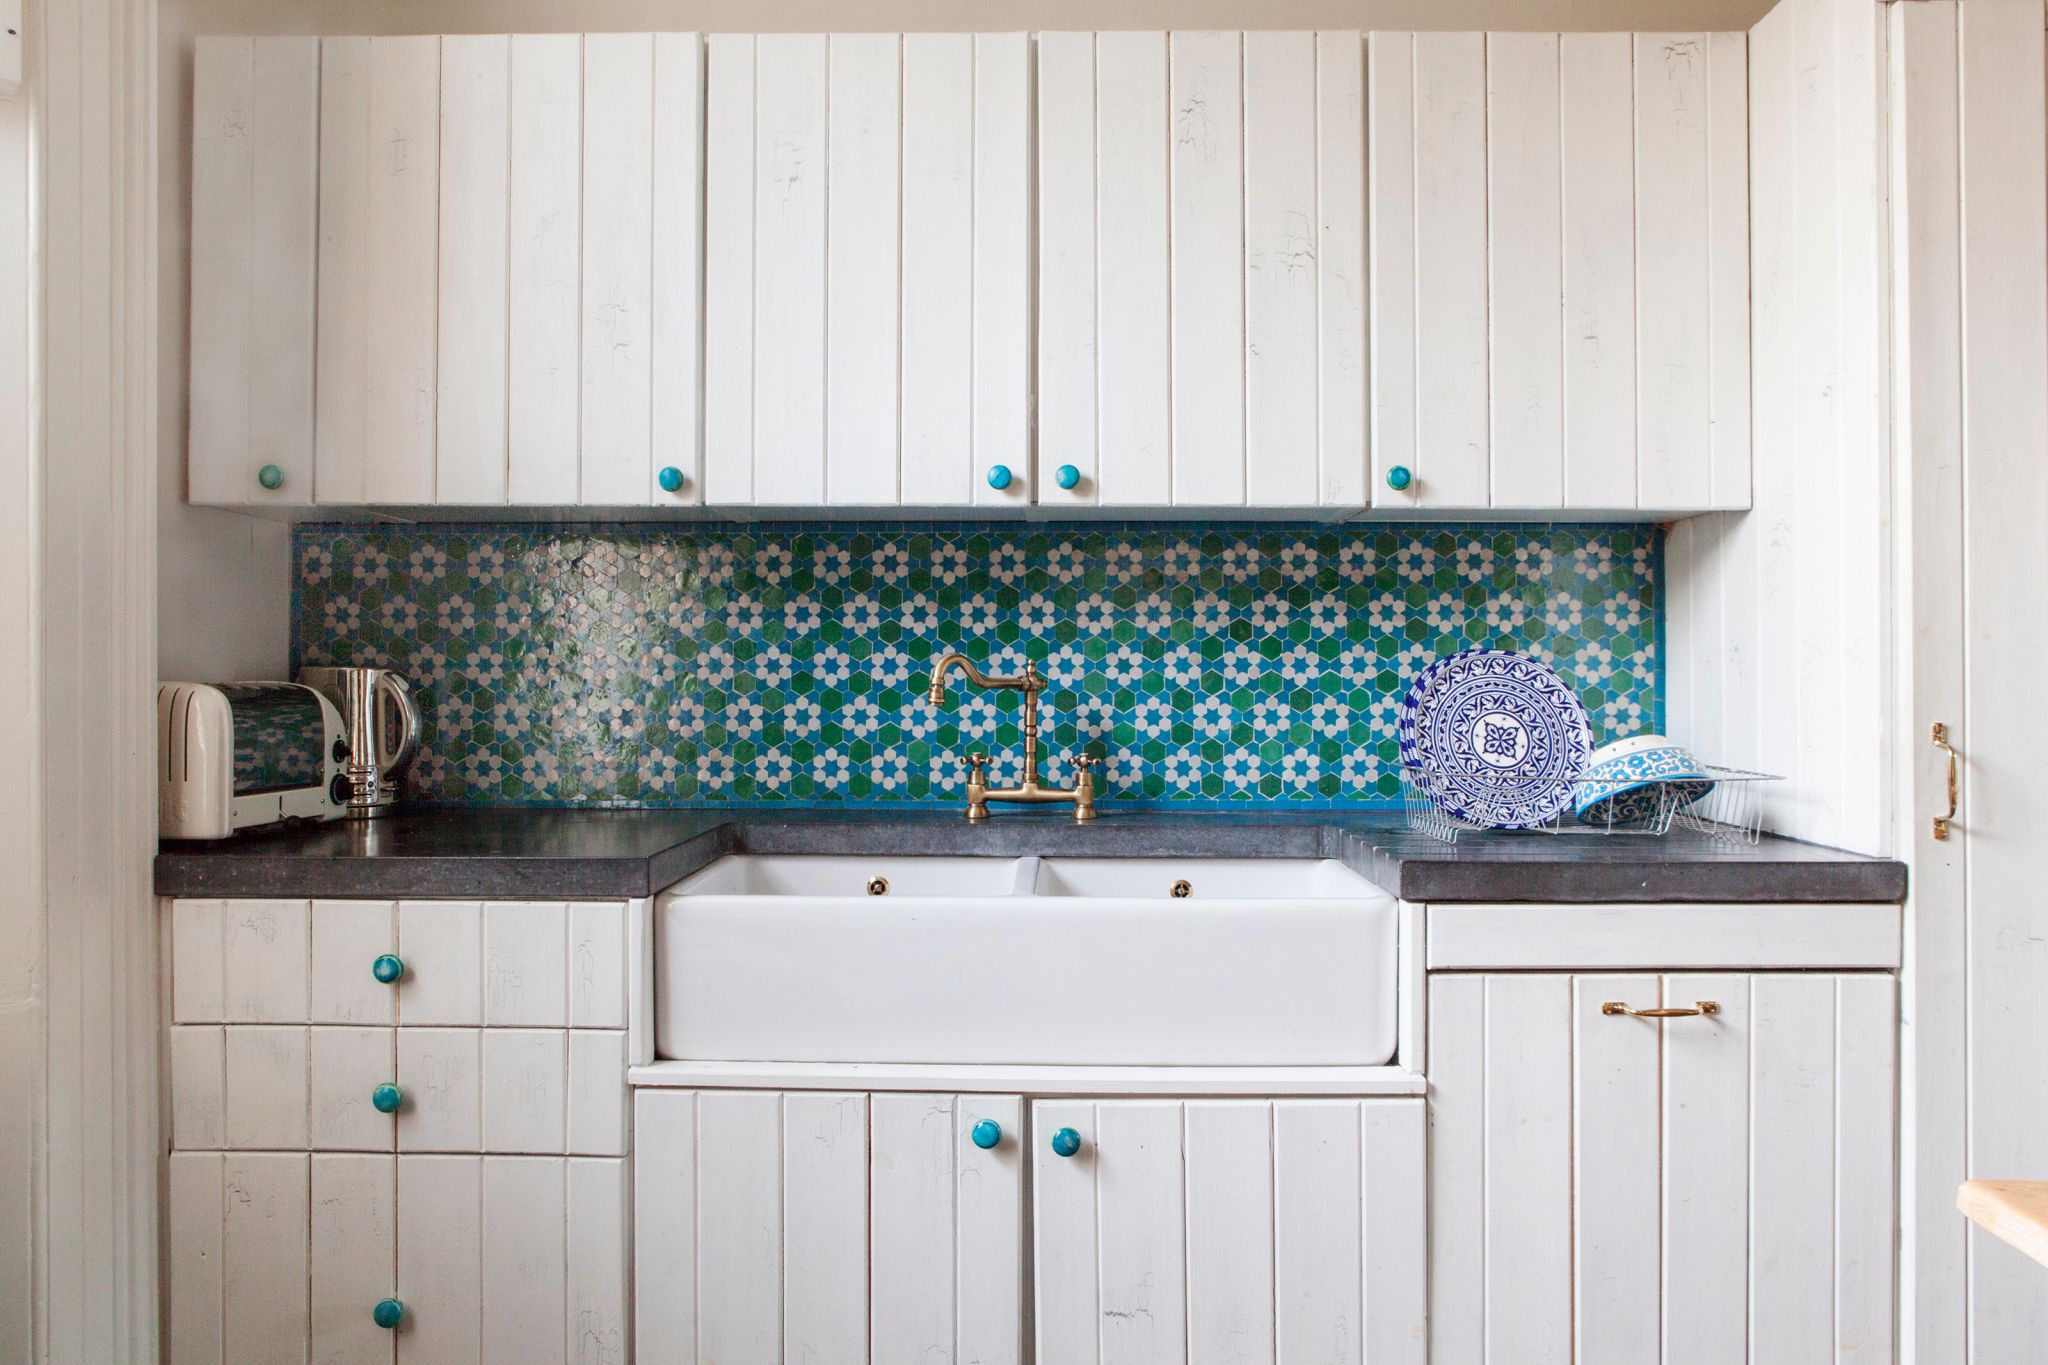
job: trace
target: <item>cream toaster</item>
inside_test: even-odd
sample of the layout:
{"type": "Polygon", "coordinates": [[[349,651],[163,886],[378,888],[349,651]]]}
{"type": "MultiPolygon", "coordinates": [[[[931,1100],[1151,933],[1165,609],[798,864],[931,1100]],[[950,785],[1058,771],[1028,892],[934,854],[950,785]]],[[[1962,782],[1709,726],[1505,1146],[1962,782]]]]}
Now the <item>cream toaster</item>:
{"type": "Polygon", "coordinates": [[[159,745],[159,835],[171,839],[220,839],[242,830],[293,819],[332,820],[345,815],[350,792],[346,773],[349,751],[341,715],[328,699],[311,687],[285,682],[252,682],[214,685],[171,682],[160,684],[156,698],[159,745]]]}

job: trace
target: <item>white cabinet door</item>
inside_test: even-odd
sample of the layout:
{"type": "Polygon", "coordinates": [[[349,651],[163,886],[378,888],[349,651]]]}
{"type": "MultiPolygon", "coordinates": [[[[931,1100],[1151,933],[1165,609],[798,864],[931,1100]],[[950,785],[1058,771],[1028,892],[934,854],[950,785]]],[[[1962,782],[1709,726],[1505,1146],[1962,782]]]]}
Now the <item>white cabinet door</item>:
{"type": "Polygon", "coordinates": [[[1365,466],[1365,287],[1363,52],[1359,33],[1106,33],[1048,33],[1039,38],[1039,309],[1040,505],[1307,506],[1363,503],[1365,466]]]}
{"type": "Polygon", "coordinates": [[[1743,34],[1377,33],[1369,35],[1373,502],[1376,507],[1688,511],[1749,506],[1749,301],[1746,40],[1743,34]]]}
{"type": "Polygon", "coordinates": [[[1005,1096],[646,1090],[635,1098],[635,1348],[638,1359],[680,1362],[739,1360],[969,1360],[1018,1363],[1022,1349],[1022,1102],[1005,1096]]]}
{"type": "Polygon", "coordinates": [[[1511,1341],[1518,1360],[1607,1365],[1689,1365],[1731,1360],[1820,1360],[1848,1341],[1868,1360],[1891,1360],[1895,994],[1889,975],[1787,973],[1670,975],[1438,975],[1429,982],[1431,1353],[1435,1365],[1478,1363],[1511,1341]],[[1661,1021],[1603,1011],[1609,1001],[1635,1008],[1717,1006],[1715,1012],[1661,1021]]]}
{"type": "Polygon", "coordinates": [[[188,494],[192,502],[240,505],[306,505],[313,500],[315,233],[320,41],[315,38],[206,37],[196,40],[194,55],[189,449],[188,494]]]}
{"type": "Polygon", "coordinates": [[[723,505],[1021,505],[1030,502],[1027,319],[1028,40],[1017,34],[718,35],[709,40],[706,164],[705,501],[723,505]]]}
{"type": "Polygon", "coordinates": [[[1424,1280],[1424,1101],[1391,1100],[1035,1101],[1031,1109],[1036,1358],[1045,1365],[1103,1362],[1322,1361],[1421,1362],[1427,1344],[1424,1280]]]}

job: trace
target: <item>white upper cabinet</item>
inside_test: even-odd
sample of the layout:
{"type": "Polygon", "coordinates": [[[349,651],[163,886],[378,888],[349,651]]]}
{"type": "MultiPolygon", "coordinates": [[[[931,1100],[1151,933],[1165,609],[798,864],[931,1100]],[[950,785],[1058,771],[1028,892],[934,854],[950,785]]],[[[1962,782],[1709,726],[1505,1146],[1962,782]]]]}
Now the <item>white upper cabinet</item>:
{"type": "Polygon", "coordinates": [[[1745,35],[1376,33],[1369,36],[1373,503],[1380,508],[1691,510],[1747,507],[1749,499],[1749,349],[1746,52],[1745,35]]]}
{"type": "Polygon", "coordinates": [[[1029,40],[1019,34],[716,35],[709,40],[706,163],[705,501],[713,504],[782,506],[1021,505],[1031,501],[1028,258],[1029,40]]]}
{"type": "Polygon", "coordinates": [[[1103,33],[1048,33],[1039,38],[1038,95],[1038,504],[1195,507],[1361,505],[1365,502],[1365,243],[1363,51],[1359,33],[1103,33]]]}

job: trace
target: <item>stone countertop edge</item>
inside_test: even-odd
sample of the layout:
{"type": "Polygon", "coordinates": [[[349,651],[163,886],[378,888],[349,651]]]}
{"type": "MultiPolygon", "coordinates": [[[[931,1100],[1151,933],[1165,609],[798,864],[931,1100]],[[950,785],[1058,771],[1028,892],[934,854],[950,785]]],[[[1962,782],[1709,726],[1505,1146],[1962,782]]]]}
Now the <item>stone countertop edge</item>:
{"type": "MultiPolygon", "coordinates": [[[[494,847],[396,855],[351,853],[337,846],[337,826],[201,848],[168,844],[154,862],[157,895],[201,898],[476,899],[629,899],[656,895],[728,853],[787,854],[1171,857],[1334,857],[1399,899],[1414,902],[1557,903],[1898,903],[1906,897],[1907,871],[1904,864],[1768,836],[1755,846],[1728,849],[1698,836],[1470,836],[1454,846],[1413,834],[1399,824],[1327,812],[1259,816],[1106,817],[1090,826],[1025,816],[975,825],[943,814],[703,812],[631,852],[616,848],[592,857],[563,851],[559,835],[575,813],[547,812],[555,844],[544,853],[525,852],[516,838],[494,847]]],[[[436,815],[460,830],[461,816],[436,815]]]]}

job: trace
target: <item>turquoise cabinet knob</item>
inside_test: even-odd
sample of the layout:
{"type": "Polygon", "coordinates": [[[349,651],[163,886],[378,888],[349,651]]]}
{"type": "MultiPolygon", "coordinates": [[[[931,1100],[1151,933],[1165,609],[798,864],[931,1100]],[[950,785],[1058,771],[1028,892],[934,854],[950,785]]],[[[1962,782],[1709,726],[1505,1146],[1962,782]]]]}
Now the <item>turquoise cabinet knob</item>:
{"type": "Polygon", "coordinates": [[[392,1298],[386,1298],[378,1302],[373,1309],[373,1320],[378,1327],[386,1329],[396,1329],[403,1320],[405,1310],[402,1301],[392,1298]]]}
{"type": "Polygon", "coordinates": [[[678,492],[684,485],[685,477],[680,469],[673,466],[662,467],[658,473],[657,478],[659,485],[664,491],[672,493],[678,492]]]}
{"type": "Polygon", "coordinates": [[[1055,470],[1055,481],[1060,488],[1070,490],[1077,487],[1081,476],[1078,468],[1070,464],[1062,464],[1055,470]]]}
{"type": "Polygon", "coordinates": [[[388,1082],[379,1085],[372,1091],[372,1106],[382,1113],[389,1114],[394,1113],[400,1106],[403,1100],[403,1090],[398,1084],[388,1082]]]}
{"type": "Polygon", "coordinates": [[[990,487],[1000,491],[1009,487],[1013,478],[1012,472],[1007,465],[997,464],[990,469],[987,475],[987,481],[990,487]]]}
{"type": "Polygon", "coordinates": [[[1081,1138],[1077,1131],[1070,1127],[1064,1127],[1057,1130],[1051,1137],[1050,1145],[1055,1154],[1063,1158],[1075,1156],[1081,1146],[1081,1138]]]}
{"type": "Polygon", "coordinates": [[[257,474],[257,480],[264,489],[273,491],[279,489],[284,481],[284,474],[280,467],[273,464],[266,464],[260,468],[257,474]]]}
{"type": "Polygon", "coordinates": [[[1413,481],[1412,471],[1404,465],[1396,465],[1389,468],[1386,475],[1386,482],[1388,487],[1396,491],[1400,491],[1408,489],[1413,481]]]}
{"type": "Polygon", "coordinates": [[[986,1150],[995,1148],[1001,1142],[1002,1130],[998,1123],[989,1119],[982,1119],[974,1125],[970,1133],[971,1140],[979,1148],[986,1150]]]}
{"type": "Polygon", "coordinates": [[[372,968],[373,977],[379,982],[387,985],[396,983],[404,974],[405,966],[400,958],[391,954],[382,954],[373,961],[372,968]]]}

